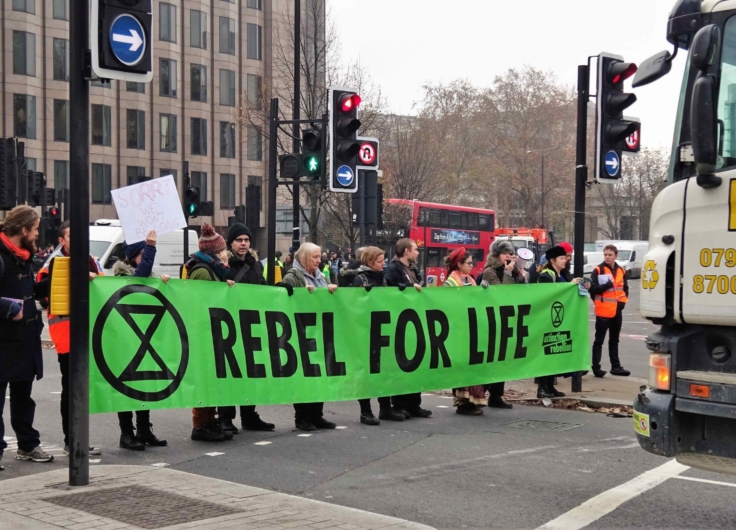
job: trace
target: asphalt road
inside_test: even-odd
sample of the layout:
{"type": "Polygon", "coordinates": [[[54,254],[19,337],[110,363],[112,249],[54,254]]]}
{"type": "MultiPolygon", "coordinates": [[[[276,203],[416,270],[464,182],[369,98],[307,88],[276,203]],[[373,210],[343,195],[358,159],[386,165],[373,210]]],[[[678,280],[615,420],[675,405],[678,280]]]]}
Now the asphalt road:
{"type": "MultiPolygon", "coordinates": [[[[118,464],[163,465],[176,469],[412,520],[443,529],[536,528],[556,520],[549,528],[733,528],[736,517],[736,477],[676,468],[665,459],[641,451],[634,437],[631,420],[579,412],[518,405],[512,410],[488,409],[481,417],[456,416],[449,398],[427,394],[423,405],[435,412],[432,418],[368,427],[359,423],[357,402],[327,403],[326,416],[342,428],[306,436],[293,428],[293,409],[289,406],[259,407],[262,417],[278,426],[273,433],[243,433],[222,444],[190,441],[191,418],[188,410],[153,411],[154,432],[170,441],[168,448],[149,448],[140,454],[118,448],[117,416],[110,414],[92,416],[90,424],[92,443],[105,449],[92,465],[118,464]]],[[[58,409],[60,384],[55,351],[45,350],[47,376],[33,387],[38,405],[36,423],[42,433],[42,441],[58,458],[48,465],[13,461],[8,450],[0,480],[67,466],[67,457],[59,456],[62,439],[58,409]]],[[[640,338],[622,338],[622,362],[639,377],[646,377],[646,352],[640,338]]],[[[631,311],[625,319],[624,334],[640,336],[654,329],[631,311]]]]}

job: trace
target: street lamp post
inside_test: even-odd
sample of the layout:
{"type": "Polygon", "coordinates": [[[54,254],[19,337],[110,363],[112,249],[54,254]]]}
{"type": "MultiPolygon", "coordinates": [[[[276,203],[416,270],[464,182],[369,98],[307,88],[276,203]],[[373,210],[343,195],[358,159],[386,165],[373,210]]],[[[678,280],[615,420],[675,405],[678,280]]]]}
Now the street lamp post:
{"type": "Polygon", "coordinates": [[[545,153],[557,149],[555,146],[550,148],[541,150],[527,150],[525,154],[532,154],[536,153],[541,155],[541,224],[542,227],[546,228],[545,221],[545,207],[546,199],[545,176],[545,153]]]}

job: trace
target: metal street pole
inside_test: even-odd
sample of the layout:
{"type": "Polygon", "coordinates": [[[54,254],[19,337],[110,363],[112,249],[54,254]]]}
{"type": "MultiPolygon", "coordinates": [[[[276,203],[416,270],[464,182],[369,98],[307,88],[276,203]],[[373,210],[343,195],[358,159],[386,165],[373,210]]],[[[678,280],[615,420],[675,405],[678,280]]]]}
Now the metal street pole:
{"type": "MultiPolygon", "coordinates": [[[[293,141],[293,153],[300,153],[300,132],[299,125],[296,121],[300,119],[300,56],[301,4],[301,0],[294,0],[294,63],[293,110],[292,114],[294,122],[292,129],[293,141]]],[[[293,197],[292,206],[293,210],[292,214],[293,220],[292,250],[294,254],[300,246],[300,187],[296,179],[292,188],[293,197]]],[[[268,258],[271,259],[270,253],[268,258]]]]}
{"type": "Polygon", "coordinates": [[[543,228],[546,228],[545,221],[545,204],[546,200],[545,189],[544,173],[545,165],[545,156],[543,153],[541,156],[541,223],[543,228]]]}
{"type": "Polygon", "coordinates": [[[366,202],[365,195],[366,197],[365,177],[366,171],[361,169],[357,169],[358,187],[355,193],[359,209],[357,213],[359,229],[359,246],[362,247],[366,245],[366,202]]]}
{"type": "Polygon", "coordinates": [[[276,215],[277,169],[277,150],[278,116],[279,102],[278,98],[272,98],[270,110],[269,145],[268,177],[268,187],[269,193],[268,197],[267,256],[267,282],[270,286],[274,284],[274,274],[276,243],[276,215]]]}
{"type": "Polygon", "coordinates": [[[70,292],[74,293],[70,301],[70,422],[69,485],[74,486],[89,485],[89,263],[89,85],[86,77],[88,73],[85,58],[88,49],[89,17],[89,1],[71,1],[70,6],[70,183],[71,201],[69,217],[71,223],[70,236],[75,243],[70,250],[71,265],[70,278],[70,292]]]}
{"type": "MultiPolygon", "coordinates": [[[[183,208],[184,212],[185,224],[183,239],[183,263],[186,264],[189,256],[189,246],[188,231],[189,213],[186,208],[183,208]]],[[[182,185],[183,189],[183,194],[185,194],[190,184],[189,166],[189,162],[185,160],[183,167],[183,181],[182,185]]]]}

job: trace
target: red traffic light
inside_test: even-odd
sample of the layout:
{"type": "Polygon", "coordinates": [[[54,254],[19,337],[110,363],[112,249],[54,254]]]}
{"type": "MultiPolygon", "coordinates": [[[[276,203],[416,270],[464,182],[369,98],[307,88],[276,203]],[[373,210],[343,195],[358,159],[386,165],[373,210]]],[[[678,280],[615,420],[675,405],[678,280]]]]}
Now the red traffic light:
{"type": "Polygon", "coordinates": [[[51,208],[50,211],[50,213],[52,217],[56,217],[58,214],[58,209],[56,208],[51,208]]]}
{"type": "Polygon", "coordinates": [[[363,99],[357,94],[348,95],[346,94],[341,98],[339,103],[341,111],[345,113],[348,113],[354,110],[359,106],[363,99]]]}
{"type": "Polygon", "coordinates": [[[615,85],[627,79],[635,74],[638,69],[637,65],[633,63],[616,62],[611,65],[609,70],[610,78],[610,82],[615,85]]]}

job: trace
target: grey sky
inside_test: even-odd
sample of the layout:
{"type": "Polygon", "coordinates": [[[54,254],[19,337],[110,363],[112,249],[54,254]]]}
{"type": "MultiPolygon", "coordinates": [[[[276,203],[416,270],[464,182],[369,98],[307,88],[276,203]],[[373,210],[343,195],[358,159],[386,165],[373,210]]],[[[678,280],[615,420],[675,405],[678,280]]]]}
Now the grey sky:
{"type": "MultiPolygon", "coordinates": [[[[560,81],[571,86],[576,84],[578,64],[586,62],[588,56],[604,51],[620,55],[639,64],[658,51],[671,48],[665,37],[667,19],[675,0],[516,0],[503,2],[496,0],[330,0],[328,5],[340,40],[342,62],[359,60],[381,87],[393,113],[413,114],[412,105],[421,98],[423,84],[427,82],[445,82],[464,77],[479,86],[490,86],[494,78],[510,68],[528,65],[554,72],[560,81]]],[[[656,83],[636,90],[638,100],[626,113],[642,119],[642,146],[670,148],[677,103],[686,55],[682,53],[676,58],[671,74],[656,83]]]]}

